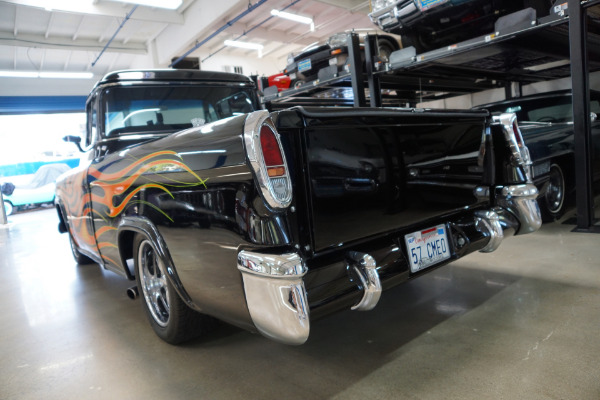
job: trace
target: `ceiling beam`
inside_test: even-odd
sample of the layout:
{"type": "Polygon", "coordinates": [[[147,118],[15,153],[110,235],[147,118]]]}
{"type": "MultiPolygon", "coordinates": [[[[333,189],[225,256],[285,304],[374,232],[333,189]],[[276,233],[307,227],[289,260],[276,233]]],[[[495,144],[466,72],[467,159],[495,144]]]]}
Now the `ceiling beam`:
{"type": "MultiPolygon", "coordinates": [[[[79,1],[60,2],[53,6],[51,11],[60,12],[83,14],[114,17],[124,17],[134,6],[129,4],[124,7],[121,4],[100,2],[96,4],[86,1],[79,0],[79,1]]],[[[176,11],[161,9],[159,10],[151,7],[139,6],[130,18],[137,20],[152,22],[164,22],[172,24],[184,24],[184,19],[183,15],[176,11]]],[[[2,2],[16,5],[17,7],[34,7],[48,10],[48,0],[2,0],[2,2]]]]}
{"type": "Polygon", "coordinates": [[[54,19],[55,14],[53,13],[51,13],[50,16],[47,26],[47,28],[45,34],[45,39],[48,39],[50,32],[54,19]]]}
{"type": "Polygon", "coordinates": [[[75,32],[73,35],[72,39],[73,41],[77,40],[79,34],[83,25],[84,20],[86,16],[85,15],[81,15],[81,18],[79,22],[75,32]]]}
{"type": "Polygon", "coordinates": [[[73,52],[71,51],[69,51],[67,55],[63,69],[63,71],[67,71],[71,58],[73,52]]]}
{"type": "MultiPolygon", "coordinates": [[[[258,27],[251,31],[247,36],[249,38],[255,38],[271,42],[290,43],[295,43],[306,46],[319,39],[315,36],[311,36],[308,34],[300,38],[295,34],[290,34],[283,30],[271,29],[267,29],[263,27],[258,27]]],[[[247,27],[243,25],[238,26],[237,24],[228,29],[225,33],[234,34],[237,36],[244,34],[247,27]]]]}
{"type": "Polygon", "coordinates": [[[15,6],[15,11],[14,26],[13,33],[15,37],[18,35],[18,16],[19,14],[18,9],[20,8],[16,7],[15,6]]]}
{"type": "MultiPolygon", "coordinates": [[[[99,43],[95,40],[82,40],[72,41],[71,38],[55,38],[47,39],[42,35],[19,35],[19,37],[15,37],[9,33],[0,32],[0,45],[27,47],[53,49],[80,51],[101,51],[107,42],[99,43]]],[[[129,43],[125,44],[113,44],[105,51],[134,54],[147,54],[147,49],[145,44],[139,43],[129,43]]]]}

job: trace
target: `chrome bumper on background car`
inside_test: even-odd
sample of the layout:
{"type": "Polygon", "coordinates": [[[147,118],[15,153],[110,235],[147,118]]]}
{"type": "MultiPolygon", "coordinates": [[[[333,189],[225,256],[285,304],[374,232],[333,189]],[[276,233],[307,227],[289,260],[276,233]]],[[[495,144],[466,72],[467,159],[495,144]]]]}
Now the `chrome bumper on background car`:
{"type": "MultiPolygon", "coordinates": [[[[307,341],[310,331],[309,309],[304,277],[308,271],[301,256],[297,253],[273,254],[245,251],[239,251],[237,266],[242,274],[245,294],[249,312],[256,329],[266,337],[287,344],[299,345],[307,341]]],[[[538,191],[532,183],[497,188],[496,196],[498,206],[490,210],[482,210],[474,212],[472,225],[482,236],[488,238],[487,244],[478,251],[491,252],[498,248],[504,237],[504,230],[517,234],[523,234],[536,231],[541,225],[541,214],[536,200],[538,191]]],[[[371,310],[378,304],[382,289],[376,259],[369,254],[349,251],[346,256],[347,269],[349,273],[349,279],[354,282],[362,293],[362,298],[350,309],[355,310],[371,310]]]]}
{"type": "Polygon", "coordinates": [[[376,10],[369,14],[369,16],[373,22],[383,29],[386,27],[391,26],[398,25],[403,18],[418,11],[417,7],[414,1],[410,0],[409,1],[403,0],[394,2],[386,1],[387,6],[376,10]]]}

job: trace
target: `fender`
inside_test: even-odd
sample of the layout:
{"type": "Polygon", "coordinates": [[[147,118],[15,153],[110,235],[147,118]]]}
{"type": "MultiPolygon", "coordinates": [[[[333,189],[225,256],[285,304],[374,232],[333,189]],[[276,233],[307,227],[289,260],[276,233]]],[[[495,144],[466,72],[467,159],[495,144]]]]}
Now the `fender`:
{"type": "Polygon", "coordinates": [[[154,245],[159,255],[167,267],[167,276],[175,288],[180,297],[186,304],[194,309],[199,311],[198,307],[195,305],[186,291],[177,273],[166,244],[155,225],[148,218],[140,216],[141,217],[123,217],[119,224],[117,232],[117,241],[122,264],[124,266],[125,272],[129,280],[135,280],[135,273],[130,270],[127,266],[126,260],[132,257],[133,249],[133,233],[138,233],[147,237],[154,245]]]}

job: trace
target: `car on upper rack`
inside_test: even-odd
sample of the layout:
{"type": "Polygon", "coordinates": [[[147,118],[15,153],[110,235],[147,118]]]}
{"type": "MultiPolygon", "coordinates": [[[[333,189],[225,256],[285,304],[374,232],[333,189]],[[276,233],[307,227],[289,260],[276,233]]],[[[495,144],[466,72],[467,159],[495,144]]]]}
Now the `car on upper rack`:
{"type": "Polygon", "coordinates": [[[9,181],[2,184],[4,206],[6,215],[10,215],[20,210],[38,207],[44,205],[53,205],[55,194],[55,181],[61,174],[71,169],[67,164],[61,163],[53,163],[43,165],[38,169],[27,184],[21,185],[16,185],[9,181]]]}
{"type": "MultiPolygon", "coordinates": [[[[539,204],[544,220],[549,221],[560,218],[564,213],[571,202],[575,189],[575,157],[572,100],[570,89],[537,94],[477,106],[476,109],[485,109],[493,113],[516,113],[524,142],[529,150],[532,163],[532,178],[540,193],[539,204]]],[[[590,94],[590,102],[593,154],[592,179],[596,186],[600,181],[600,121],[596,120],[600,112],[600,92],[592,90],[590,94]]]]}
{"type": "Polygon", "coordinates": [[[73,256],[78,263],[96,263],[136,283],[127,294],[141,298],[142,307],[156,335],[170,343],[177,344],[205,333],[216,318],[287,344],[302,344],[308,339],[313,319],[346,309],[365,311],[375,308],[384,291],[475,252],[494,252],[506,237],[534,232],[541,226],[536,189],[530,179],[527,155],[513,113],[491,117],[488,111],[318,107],[293,107],[273,112],[261,109],[255,83],[243,75],[195,70],[140,70],[110,72],[94,87],[86,102],[87,126],[85,138],[65,137],[78,144],[82,152],[80,166],[61,176],[55,187],[59,231],[68,235],[73,256]]]}
{"type": "Polygon", "coordinates": [[[348,40],[349,34],[353,32],[357,34],[359,39],[359,45],[361,52],[361,56],[364,63],[364,43],[367,35],[376,35],[376,47],[377,55],[381,61],[387,62],[391,53],[402,48],[402,44],[400,36],[386,33],[373,29],[359,29],[350,31],[340,32],[331,36],[325,41],[316,42],[308,46],[297,54],[289,54],[287,61],[287,65],[283,73],[290,78],[291,82],[289,87],[296,88],[307,82],[317,80],[319,71],[328,68],[334,69],[330,75],[338,74],[348,70],[348,58],[349,54],[348,45],[348,40]]]}
{"type": "Polygon", "coordinates": [[[379,28],[387,32],[398,34],[402,36],[403,47],[413,46],[420,52],[431,50],[489,33],[494,32],[494,23],[499,17],[528,8],[535,10],[537,18],[548,15],[553,5],[554,0],[371,0],[371,9],[370,18],[379,28]]]}

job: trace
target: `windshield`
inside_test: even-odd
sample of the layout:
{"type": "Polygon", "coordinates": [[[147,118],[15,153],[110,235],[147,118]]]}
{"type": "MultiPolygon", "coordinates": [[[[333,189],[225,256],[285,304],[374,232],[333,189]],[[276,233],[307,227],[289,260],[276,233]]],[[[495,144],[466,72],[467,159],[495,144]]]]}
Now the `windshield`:
{"type": "Polygon", "coordinates": [[[104,117],[104,137],[111,137],[139,133],[182,130],[221,119],[254,111],[257,107],[254,92],[249,88],[232,87],[188,86],[143,86],[137,87],[126,86],[105,89],[102,97],[104,117]]]}
{"type": "MultiPolygon", "coordinates": [[[[572,111],[571,96],[559,95],[554,97],[534,99],[519,102],[518,98],[513,103],[486,107],[490,112],[512,112],[517,114],[517,118],[519,122],[542,122],[559,123],[572,122],[572,111]]],[[[590,107],[590,111],[600,115],[600,96],[591,91],[590,107]]]]}

